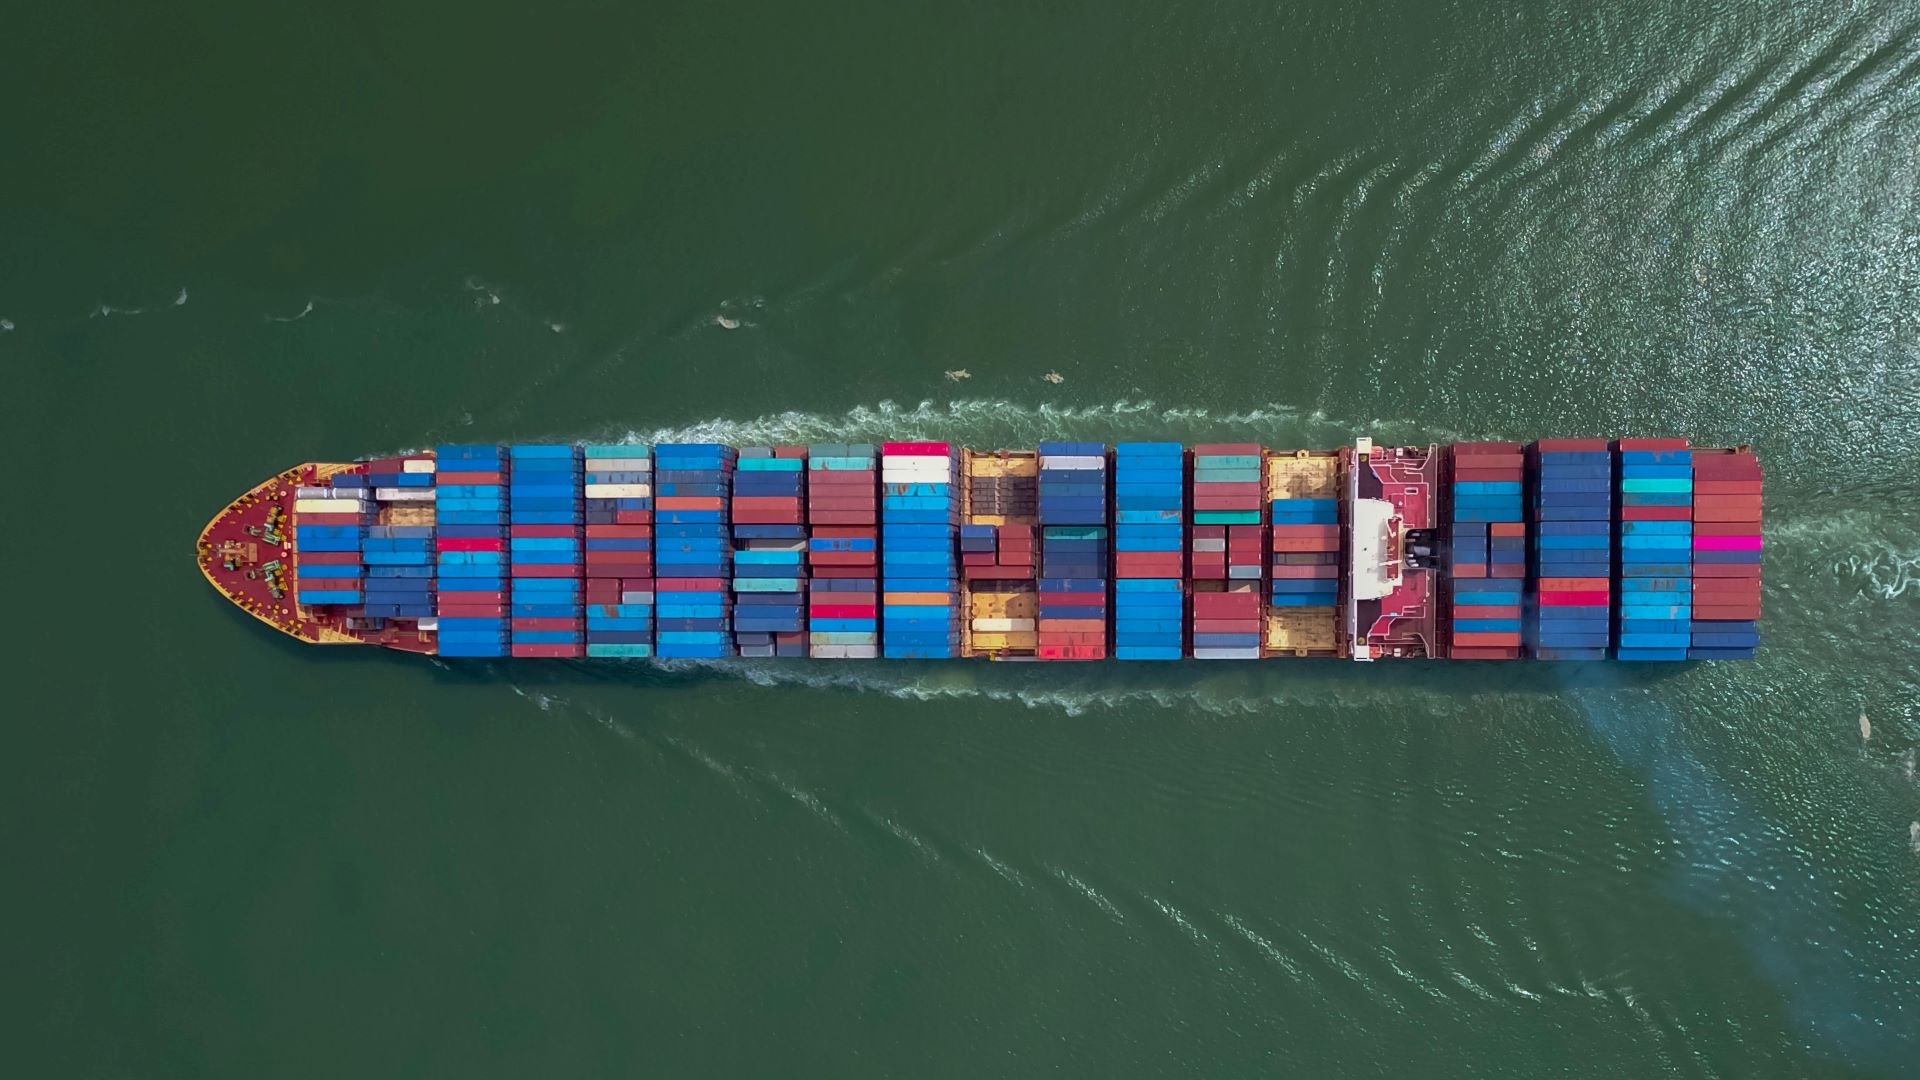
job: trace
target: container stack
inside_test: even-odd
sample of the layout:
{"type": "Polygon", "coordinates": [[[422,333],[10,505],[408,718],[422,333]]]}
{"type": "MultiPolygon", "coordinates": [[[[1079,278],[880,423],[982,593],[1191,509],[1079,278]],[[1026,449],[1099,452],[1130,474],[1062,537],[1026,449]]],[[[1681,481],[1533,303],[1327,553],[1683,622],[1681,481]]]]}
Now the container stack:
{"type": "Polygon", "coordinates": [[[1293,658],[1338,655],[1337,611],[1342,573],[1339,504],[1341,489],[1341,455],[1336,451],[1269,451],[1265,456],[1265,492],[1272,515],[1269,601],[1262,655],[1293,658]]]}
{"type": "Polygon", "coordinates": [[[959,571],[954,537],[959,523],[958,451],[952,444],[943,442],[883,443],[881,460],[882,502],[882,656],[891,659],[949,658],[959,655],[959,571]]]}
{"type": "Polygon", "coordinates": [[[1262,534],[1262,448],[1257,444],[1200,444],[1193,447],[1192,646],[1195,659],[1252,659],[1260,656],[1262,581],[1267,544],[1262,534]]]}
{"type": "Polygon", "coordinates": [[[1612,505],[1612,454],[1606,439],[1540,439],[1534,446],[1538,480],[1535,496],[1535,543],[1538,598],[1531,648],[1536,660],[1606,660],[1611,631],[1612,505]]]}
{"type": "Polygon", "coordinates": [[[1693,614],[1692,542],[1694,508],[1692,453],[1685,438],[1618,439],[1620,508],[1619,549],[1619,616],[1616,658],[1623,661],[1679,661],[1687,659],[1693,614]]]}
{"type": "Polygon", "coordinates": [[[876,658],[879,653],[878,513],[877,508],[878,469],[872,444],[819,443],[807,446],[808,597],[808,655],[817,658],[876,658]]]}
{"type": "Polygon", "coordinates": [[[801,657],[806,655],[807,543],[805,522],[806,448],[802,446],[748,447],[739,450],[732,496],[734,632],[739,655],[749,657],[801,657]]]}
{"type": "Polygon", "coordinates": [[[584,590],[586,609],[586,656],[633,659],[653,656],[655,589],[652,458],[647,447],[636,444],[602,444],[583,447],[585,473],[584,590]]]}
{"type": "Polygon", "coordinates": [[[1506,442],[1455,443],[1452,450],[1452,593],[1450,657],[1457,659],[1518,659],[1521,655],[1522,606],[1527,557],[1523,491],[1525,456],[1521,444],[1506,442]]]}
{"type": "Polygon", "coordinates": [[[328,484],[297,487],[295,492],[294,523],[296,557],[295,598],[300,607],[339,608],[360,606],[364,601],[365,562],[362,551],[370,501],[364,474],[336,474],[328,484]]]}
{"type": "Polygon", "coordinates": [[[1114,450],[1115,577],[1113,654],[1120,660],[1179,660],[1184,656],[1183,609],[1184,605],[1185,489],[1184,451],[1179,443],[1118,443],[1114,450]]]}
{"type": "Polygon", "coordinates": [[[1002,451],[996,453],[962,452],[963,514],[960,530],[961,568],[968,621],[963,639],[965,656],[1030,657],[1036,654],[1038,601],[1034,583],[1037,576],[1034,528],[1038,512],[1038,457],[1035,453],[1002,451]]]}
{"type": "Polygon", "coordinates": [[[443,445],[436,448],[437,482],[436,523],[438,655],[450,657],[500,657],[508,655],[506,464],[501,447],[487,445],[443,445]]]}
{"type": "Polygon", "coordinates": [[[736,450],[720,444],[659,444],[654,452],[656,655],[663,658],[720,658],[736,655],[731,633],[730,577],[732,545],[728,527],[730,498],[737,458],[736,450]]]}
{"type": "Polygon", "coordinates": [[[584,601],[581,589],[584,513],[582,494],[583,467],[578,447],[566,444],[513,445],[509,451],[512,469],[508,485],[509,537],[508,545],[511,582],[511,655],[515,657],[564,658],[584,656],[584,601]]]}
{"type": "Polygon", "coordinates": [[[430,620],[436,616],[435,593],[436,569],[435,546],[435,460],[428,455],[416,455],[368,462],[367,481],[373,490],[375,519],[369,526],[363,549],[367,569],[364,616],[369,619],[430,620]]]}
{"type": "Polygon", "coordinates": [[[1107,595],[1108,555],[1106,448],[1102,443],[1054,442],[1039,444],[1039,520],[1042,532],[1036,655],[1041,660],[1095,660],[1107,657],[1107,595]]]}
{"type": "Polygon", "coordinates": [[[1693,455],[1694,495],[1692,540],[1694,601],[1689,659],[1753,659],[1757,647],[1761,597],[1761,514],[1764,477],[1756,457],[1748,449],[1725,452],[1695,451],[1693,455]]]}

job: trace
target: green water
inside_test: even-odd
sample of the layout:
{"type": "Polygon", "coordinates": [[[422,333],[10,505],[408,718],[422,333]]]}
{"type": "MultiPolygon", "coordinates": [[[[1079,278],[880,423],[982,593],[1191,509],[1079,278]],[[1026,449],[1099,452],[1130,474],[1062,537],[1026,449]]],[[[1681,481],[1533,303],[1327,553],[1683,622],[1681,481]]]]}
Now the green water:
{"type": "Polygon", "coordinates": [[[0,265],[9,639],[1,1062],[16,1076],[1920,1076],[1920,787],[1913,775],[1920,591],[1920,13],[1901,3],[1273,4],[1180,4],[14,4],[0,77],[0,265]],[[461,441],[624,436],[757,440],[928,437],[1016,447],[1043,437],[1261,439],[1273,446],[1560,434],[1686,434],[1707,445],[1752,441],[1769,467],[1767,645],[1759,662],[1667,670],[1310,665],[488,667],[297,647],[232,611],[191,568],[193,534],[222,501],[284,464],[461,441]]]}

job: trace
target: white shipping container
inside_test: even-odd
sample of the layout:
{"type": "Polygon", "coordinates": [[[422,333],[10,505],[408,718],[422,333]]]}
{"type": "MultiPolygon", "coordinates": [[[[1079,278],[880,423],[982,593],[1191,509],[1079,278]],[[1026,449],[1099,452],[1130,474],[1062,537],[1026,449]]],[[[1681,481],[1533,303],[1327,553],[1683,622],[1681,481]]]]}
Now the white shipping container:
{"type": "Polygon", "coordinates": [[[365,489],[338,489],[330,487],[312,486],[297,487],[295,493],[296,499],[337,499],[358,501],[366,497],[365,489]]]}
{"type": "Polygon", "coordinates": [[[423,458],[410,458],[403,461],[403,471],[407,473],[422,473],[431,474],[436,471],[435,460],[423,458]]]}
{"type": "Polygon", "coordinates": [[[1226,540],[1222,538],[1207,539],[1203,538],[1194,538],[1193,543],[1193,550],[1197,552],[1224,552],[1226,548],[1226,540]]]}
{"type": "Polygon", "coordinates": [[[983,632],[1003,632],[1032,631],[1036,629],[1036,620],[1028,618],[985,618],[972,620],[972,629],[983,632]]]}
{"type": "Polygon", "coordinates": [[[321,499],[297,499],[294,504],[295,514],[310,513],[359,513],[363,506],[358,501],[349,502],[321,499]]]}
{"type": "Polygon", "coordinates": [[[419,629],[426,631],[438,631],[438,616],[420,618],[417,624],[419,629]]]}
{"type": "Polygon", "coordinates": [[[1261,577],[1262,567],[1257,566],[1229,566],[1228,577],[1235,580],[1252,579],[1256,580],[1261,577]]]}
{"type": "Polygon", "coordinates": [[[954,466],[957,462],[954,458],[944,455],[885,455],[882,459],[882,467],[913,466],[934,467],[944,469],[954,466]]]}
{"type": "Polygon", "coordinates": [[[597,499],[648,498],[652,495],[651,484],[586,484],[584,488],[585,497],[597,499]]]}
{"type": "Polygon", "coordinates": [[[621,594],[621,604],[650,605],[655,602],[655,593],[648,591],[628,591],[621,594]]]}
{"type": "Polygon", "coordinates": [[[954,475],[946,470],[912,469],[899,469],[882,467],[881,478],[883,482],[922,483],[951,483],[954,475]]]}
{"type": "Polygon", "coordinates": [[[1193,653],[1194,659],[1213,660],[1260,660],[1260,650],[1257,646],[1250,648],[1194,648],[1193,653]]]}
{"type": "Polygon", "coordinates": [[[1096,456],[1053,456],[1041,458],[1041,468],[1047,470],[1104,470],[1106,461],[1104,457],[1096,456]]]}
{"type": "Polygon", "coordinates": [[[431,502],[436,500],[436,490],[429,488],[396,488],[375,488],[376,497],[379,501],[394,502],[431,502]]]}

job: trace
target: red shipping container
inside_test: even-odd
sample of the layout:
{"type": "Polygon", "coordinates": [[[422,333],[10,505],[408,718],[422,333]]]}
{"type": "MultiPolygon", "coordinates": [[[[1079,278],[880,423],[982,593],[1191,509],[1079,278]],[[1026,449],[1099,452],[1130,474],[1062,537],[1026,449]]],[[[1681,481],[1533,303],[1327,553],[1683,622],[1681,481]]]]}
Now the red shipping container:
{"type": "Polygon", "coordinates": [[[945,442],[888,442],[881,445],[882,456],[945,456],[952,452],[952,444],[945,442]]]}
{"type": "Polygon", "coordinates": [[[1204,619],[1196,618],[1191,621],[1191,627],[1194,633],[1244,633],[1257,632],[1259,628],[1259,619],[1204,619]]]}
{"type": "Polygon", "coordinates": [[[584,656],[584,647],[579,644],[512,644],[510,648],[510,656],[517,658],[571,658],[584,656]]]}
{"type": "Polygon", "coordinates": [[[1722,522],[1709,521],[1694,523],[1692,531],[1695,536],[1734,536],[1745,537],[1762,535],[1757,522],[1722,522]]]}
{"type": "Polygon", "coordinates": [[[1194,611],[1211,617],[1254,617],[1258,614],[1260,598],[1257,592],[1247,591],[1243,592],[1196,592],[1192,594],[1194,611]]]}
{"type": "Polygon", "coordinates": [[[633,591],[651,591],[654,587],[654,579],[650,576],[638,578],[623,578],[622,583],[625,589],[633,591]]]}
{"type": "Polygon", "coordinates": [[[1693,504],[1696,508],[1706,507],[1717,508],[1751,508],[1757,511],[1762,507],[1763,501],[1761,495],[1696,495],[1693,504]]]}
{"type": "Polygon", "coordinates": [[[873,603],[821,604],[815,603],[809,609],[811,617],[818,619],[868,619],[876,617],[877,607],[873,603]]]}
{"type": "Polygon", "coordinates": [[[1764,483],[1758,479],[1750,480],[1704,480],[1696,477],[1693,489],[1696,497],[1703,495],[1749,495],[1758,496],[1763,494],[1764,483]]]}
{"type": "Polygon", "coordinates": [[[442,603],[477,604],[502,604],[508,602],[508,593],[504,591],[481,591],[452,593],[444,592],[438,593],[442,603]]]}
{"type": "Polygon", "coordinates": [[[650,560],[629,559],[621,560],[610,559],[599,561],[589,558],[587,565],[588,576],[595,577],[617,578],[650,576],[654,572],[654,567],[650,560]]]}
{"type": "Polygon", "coordinates": [[[1455,455],[1480,456],[1491,454],[1518,454],[1523,450],[1523,444],[1516,442],[1494,441],[1467,441],[1452,444],[1455,455]]]}
{"type": "Polygon", "coordinates": [[[1210,496],[1204,493],[1204,487],[1197,488],[1193,501],[1193,510],[1198,511],[1254,511],[1260,508],[1260,499],[1256,496],[1210,496]]]}
{"type": "Polygon", "coordinates": [[[1038,622],[1040,632],[1058,642],[1068,637],[1076,642],[1096,642],[1104,640],[1105,620],[1098,618],[1085,619],[1043,619],[1038,622]]]}
{"type": "Polygon", "coordinates": [[[507,549],[507,543],[504,539],[481,537],[470,538],[454,537],[437,537],[436,542],[436,550],[446,552],[499,552],[507,549]]]}
{"type": "Polygon", "coordinates": [[[1105,658],[1106,652],[1103,647],[1091,646],[1065,646],[1048,644],[1035,647],[1037,659],[1059,661],[1092,660],[1100,660],[1105,658]]]}
{"type": "Polygon", "coordinates": [[[583,625],[579,618],[547,617],[516,617],[511,620],[511,629],[522,631],[561,631],[579,629],[583,625]]]}
{"type": "Polygon", "coordinates": [[[768,510],[736,510],[732,514],[732,521],[737,524],[781,524],[796,525],[804,523],[801,513],[798,509],[780,511],[768,510]]]}
{"type": "Polygon", "coordinates": [[[656,592],[683,592],[724,591],[730,585],[726,578],[676,578],[662,577],[656,579],[656,592]]]}
{"type": "Polygon", "coordinates": [[[561,578],[577,578],[581,576],[581,568],[576,565],[561,566],[547,565],[518,564],[510,567],[511,577],[518,578],[540,578],[544,579],[561,578]]]}
{"type": "Polygon", "coordinates": [[[622,525],[637,525],[650,524],[654,518],[651,510],[615,510],[615,523],[622,525]]]}
{"type": "Polygon", "coordinates": [[[1761,618],[1761,606],[1758,602],[1745,605],[1713,605],[1709,606],[1695,605],[1692,616],[1694,620],[1711,621],[1753,621],[1761,618]]]}
{"type": "Polygon", "coordinates": [[[567,524],[515,524],[510,526],[509,536],[519,538],[540,538],[555,539],[574,538],[580,535],[579,526],[567,524]]]}
{"type": "Polygon", "coordinates": [[[469,485],[496,485],[503,482],[503,474],[496,472],[466,471],[449,471],[437,473],[436,486],[469,485]]]}
{"type": "Polygon", "coordinates": [[[1526,575],[1526,568],[1524,564],[1512,563],[1492,564],[1490,576],[1497,579],[1523,579],[1526,575]]]}
{"type": "Polygon", "coordinates": [[[1598,590],[1602,591],[1608,589],[1609,579],[1602,577],[1550,577],[1539,579],[1536,587],[1540,592],[1594,591],[1598,590]]]}
{"type": "Polygon", "coordinates": [[[798,509],[801,501],[797,497],[785,496],[735,496],[732,500],[731,507],[737,513],[742,510],[766,510],[789,511],[798,509]]]}
{"type": "Polygon", "coordinates": [[[301,565],[326,566],[352,566],[361,565],[364,556],[358,552],[300,552],[297,562],[301,565]]]}
{"type": "Polygon", "coordinates": [[[1333,550],[1337,550],[1337,542],[1314,538],[1298,539],[1276,536],[1271,543],[1272,550],[1276,552],[1311,552],[1333,550]]]}
{"type": "Polygon", "coordinates": [[[1608,606],[1610,599],[1610,593],[1601,589],[1588,591],[1540,592],[1539,599],[1541,606],[1555,607],[1570,606],[1608,606]]]}
{"type": "Polygon", "coordinates": [[[809,565],[816,567],[869,567],[877,565],[875,553],[869,552],[809,551],[808,556],[809,565]]]}
{"type": "Polygon", "coordinates": [[[1757,581],[1761,578],[1761,567],[1757,565],[1739,565],[1698,563],[1692,566],[1693,576],[1696,580],[1705,579],[1749,579],[1757,581]]]}
{"type": "Polygon", "coordinates": [[[1453,568],[1452,577],[1467,579],[1483,579],[1489,576],[1488,570],[1484,565],[1476,564],[1456,564],[1453,568]]]}
{"type": "Polygon", "coordinates": [[[818,565],[811,568],[810,577],[820,579],[874,579],[877,575],[876,567],[870,563],[865,565],[851,566],[818,565]]]}
{"type": "Polygon", "coordinates": [[[502,604],[449,604],[443,601],[436,608],[438,616],[444,618],[501,618],[507,614],[507,606],[502,604]]]}
{"type": "Polygon", "coordinates": [[[656,497],[654,508],[657,512],[675,510],[714,511],[725,509],[726,499],[717,496],[704,497],[673,496],[675,497],[656,497]]]}
{"type": "Polygon", "coordinates": [[[1685,438],[1645,437],[1617,439],[1618,449],[1624,451],[1677,451],[1689,449],[1689,441],[1685,438]]]}
{"type": "Polygon", "coordinates": [[[1516,470],[1524,467],[1525,459],[1524,454],[1516,453],[1492,453],[1471,455],[1470,463],[1456,461],[1456,475],[1463,466],[1477,471],[1496,470],[1516,470]]]}
{"type": "Polygon", "coordinates": [[[1498,522],[1490,524],[1490,532],[1491,536],[1514,537],[1524,537],[1526,533],[1526,523],[1512,522],[1498,522]]]}
{"type": "Polygon", "coordinates": [[[1339,567],[1331,565],[1282,565],[1271,568],[1271,576],[1277,579],[1299,580],[1306,579],[1313,580],[1338,578],[1339,574],[1339,567]]]}
{"type": "Polygon", "coordinates": [[[1449,653],[1451,659],[1462,660],[1513,660],[1520,658],[1519,648],[1463,647],[1457,644],[1449,653]]]}
{"type": "Polygon", "coordinates": [[[1602,438],[1557,438],[1537,440],[1534,445],[1539,452],[1588,452],[1609,451],[1611,447],[1609,440],[1602,438]]]}
{"type": "Polygon", "coordinates": [[[1620,509],[1622,520],[1635,521],[1689,521],[1693,513],[1692,508],[1685,506],[1625,506],[1620,509]]]}
{"type": "Polygon", "coordinates": [[[383,458],[371,459],[361,464],[366,473],[398,473],[404,471],[404,465],[407,459],[400,457],[383,458]]]}
{"type": "Polygon", "coordinates": [[[808,523],[815,525],[872,525],[877,521],[874,510],[867,510],[829,510],[810,513],[808,523]]]}
{"type": "Polygon", "coordinates": [[[1516,619],[1521,617],[1521,607],[1517,605],[1499,606],[1453,607],[1453,616],[1455,620],[1516,619]]]}
{"type": "Polygon", "coordinates": [[[1760,513],[1758,507],[1740,508],[1703,507],[1696,505],[1692,519],[1697,522],[1740,522],[1757,524],[1760,520],[1760,513]]]}
{"type": "Polygon", "coordinates": [[[1071,607],[1099,607],[1105,604],[1107,598],[1103,592],[1044,592],[1039,595],[1042,605],[1052,607],[1066,606],[1071,607]]]}
{"type": "Polygon", "coordinates": [[[1521,634],[1508,632],[1466,632],[1453,634],[1454,645],[1469,647],[1518,647],[1521,643],[1521,634]]]}
{"type": "Polygon", "coordinates": [[[1339,539],[1339,525],[1273,525],[1272,534],[1276,537],[1302,538],[1313,537],[1334,540],[1339,539]]]}

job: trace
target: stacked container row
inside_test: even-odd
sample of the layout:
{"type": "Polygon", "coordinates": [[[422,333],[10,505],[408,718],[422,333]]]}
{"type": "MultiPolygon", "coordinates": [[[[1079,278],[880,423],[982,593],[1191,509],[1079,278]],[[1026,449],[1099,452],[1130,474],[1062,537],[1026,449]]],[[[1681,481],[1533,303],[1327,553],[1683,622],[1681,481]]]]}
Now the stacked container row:
{"type": "Polygon", "coordinates": [[[1527,556],[1523,490],[1525,458],[1521,444],[1506,442],[1455,443],[1452,449],[1452,586],[1451,657],[1459,659],[1515,659],[1521,655],[1523,594],[1527,556]]]}
{"type": "Polygon", "coordinates": [[[496,445],[446,445],[436,447],[436,515],[438,653],[450,657],[498,657],[508,655],[507,508],[507,463],[502,449],[496,445]]]}
{"type": "Polygon", "coordinates": [[[1761,597],[1761,516],[1764,477],[1756,457],[1747,449],[1726,452],[1694,451],[1693,560],[1694,599],[1688,656],[1692,659],[1752,659],[1757,647],[1761,597]]]}
{"type": "Polygon", "coordinates": [[[719,444],[658,444],[654,452],[656,655],[665,658],[720,658],[734,655],[729,586],[732,550],[728,510],[737,457],[735,449],[719,444]]]}
{"type": "Polygon", "coordinates": [[[1613,458],[1607,439],[1552,439],[1535,442],[1535,564],[1538,595],[1531,645],[1534,658],[1546,660],[1605,660],[1611,633],[1613,458]]]}
{"type": "Polygon", "coordinates": [[[337,608],[358,606],[364,602],[365,567],[363,549],[371,502],[364,474],[337,473],[327,484],[297,487],[293,511],[296,552],[295,599],[299,606],[337,608]]]}
{"type": "Polygon", "coordinates": [[[1620,515],[1616,659],[1627,661],[1678,661],[1686,659],[1693,608],[1691,555],[1693,503],[1692,454],[1685,439],[1619,439],[1618,450],[1620,515]]]}
{"type": "Polygon", "coordinates": [[[508,484],[509,539],[508,547],[511,588],[510,652],[515,657],[564,658],[584,656],[584,601],[582,590],[584,508],[582,487],[583,469],[579,448],[569,444],[529,444],[510,447],[511,473],[508,484]]]}
{"type": "Polygon", "coordinates": [[[1080,442],[1048,442],[1039,444],[1039,518],[1041,529],[1041,576],[1038,583],[1037,657],[1043,660],[1093,660],[1107,657],[1107,581],[1109,558],[1107,461],[1105,444],[1080,442]]]}
{"type": "Polygon", "coordinates": [[[942,442],[897,442],[883,444],[881,457],[882,507],[881,565],[882,569],[882,656],[901,659],[948,658],[960,655],[960,576],[955,540],[959,519],[959,455],[953,444],[942,442]]]}
{"type": "Polygon", "coordinates": [[[1198,659],[1257,659],[1261,654],[1261,605],[1266,543],[1262,535],[1263,451],[1258,444],[1203,444],[1193,447],[1192,610],[1192,655],[1198,659]]]}
{"type": "Polygon", "coordinates": [[[807,539],[805,523],[806,451],[804,446],[744,447],[736,463],[731,511],[734,540],[734,633],[739,655],[750,657],[801,657],[806,655],[807,539]]]}
{"type": "Polygon", "coordinates": [[[1269,587],[1263,655],[1299,657],[1338,655],[1337,613],[1341,581],[1340,452],[1296,450],[1268,452],[1265,456],[1265,497],[1271,512],[1269,587]]]}
{"type": "Polygon", "coordinates": [[[363,615],[368,619],[433,620],[436,615],[435,500],[435,460],[428,455],[370,460],[366,479],[373,492],[374,520],[369,525],[363,551],[367,569],[363,615]]]}
{"type": "Polygon", "coordinates": [[[819,443],[807,447],[807,500],[809,585],[808,604],[808,655],[820,658],[875,658],[879,652],[878,514],[877,495],[879,477],[874,446],[866,444],[819,443]]]}
{"type": "Polygon", "coordinates": [[[1037,646],[1036,546],[1034,525],[1038,512],[1038,458],[1034,453],[1002,451],[992,454],[962,452],[963,514],[960,530],[961,573],[968,621],[964,637],[967,655],[1004,656],[1035,656],[1037,646]]]}
{"type": "Polygon", "coordinates": [[[602,444],[584,446],[584,579],[586,654],[593,658],[648,658],[654,654],[655,598],[653,463],[648,447],[636,444],[602,444]]]}
{"type": "Polygon", "coordinates": [[[1180,443],[1117,443],[1114,452],[1115,581],[1114,590],[1114,655],[1120,660],[1179,660],[1184,654],[1183,611],[1185,587],[1184,558],[1186,520],[1184,451],[1180,443]]]}

